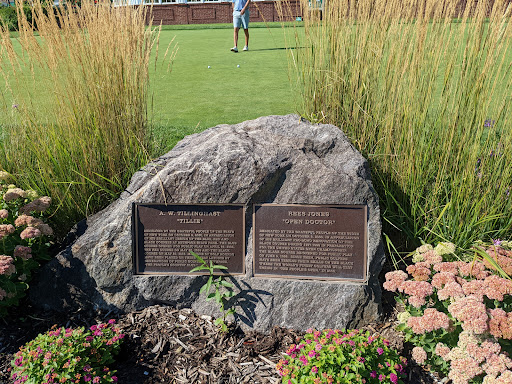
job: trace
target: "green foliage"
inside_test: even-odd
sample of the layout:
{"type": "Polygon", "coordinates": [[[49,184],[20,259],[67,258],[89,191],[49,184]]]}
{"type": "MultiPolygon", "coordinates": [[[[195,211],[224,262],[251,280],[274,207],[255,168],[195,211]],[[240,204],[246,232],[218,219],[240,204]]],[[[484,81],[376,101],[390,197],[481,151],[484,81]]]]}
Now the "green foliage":
{"type": "MultiPolygon", "coordinates": [[[[14,6],[4,6],[0,8],[0,18],[1,22],[9,31],[13,31],[18,30],[18,21],[17,8],[14,6]]],[[[31,10],[30,6],[24,4],[22,8],[24,14],[31,23],[32,17],[31,10]]]]}
{"type": "MultiPolygon", "coordinates": [[[[417,249],[413,256],[413,264],[407,267],[407,273],[399,270],[387,273],[384,288],[391,291],[399,291],[397,301],[405,310],[397,316],[400,324],[397,328],[405,334],[405,340],[415,345],[411,355],[420,364],[429,364],[437,371],[452,379],[463,377],[472,383],[490,382],[499,378],[499,383],[511,382],[512,377],[512,359],[508,358],[512,350],[512,280],[496,275],[495,263],[490,262],[498,253],[505,256],[507,262],[500,260],[508,269],[511,259],[512,253],[495,246],[488,248],[486,252],[493,252],[493,256],[471,261],[442,261],[447,258],[470,259],[470,255],[458,257],[452,244],[440,243],[435,248],[426,244],[417,249]]],[[[485,253],[483,247],[479,244],[477,250],[481,253],[485,253]]]]}
{"type": "MultiPolygon", "coordinates": [[[[295,35],[295,49],[290,51],[291,68],[301,96],[300,113],[314,121],[338,124],[370,162],[373,182],[379,195],[384,222],[384,231],[400,251],[407,251],[424,242],[451,241],[467,249],[478,239],[510,237],[512,225],[510,189],[512,185],[512,132],[509,128],[512,122],[512,105],[509,101],[512,92],[512,25],[509,21],[511,9],[506,1],[490,1],[466,2],[467,8],[456,8],[461,4],[447,0],[428,0],[418,2],[359,0],[333,0],[328,3],[321,19],[314,12],[304,13],[305,33],[298,29],[295,35]]],[[[304,0],[302,8],[307,9],[308,3],[304,0]]]]}
{"type": "Polygon", "coordinates": [[[206,295],[206,300],[208,301],[214,299],[219,306],[222,317],[220,317],[215,320],[215,324],[219,326],[223,333],[228,331],[226,323],[227,317],[235,313],[235,309],[233,308],[226,309],[227,301],[234,296],[233,288],[233,284],[226,281],[222,275],[220,275],[215,279],[216,270],[227,270],[227,267],[220,265],[214,265],[212,261],[207,262],[195,253],[191,251],[190,253],[196,258],[200,265],[189,271],[191,273],[199,271],[208,271],[209,274],[207,282],[200,288],[200,293],[206,295]],[[212,292],[209,291],[213,288],[212,292]]]}
{"type": "Polygon", "coordinates": [[[282,379],[282,384],[337,383],[349,384],[354,383],[379,383],[383,382],[402,383],[401,377],[405,377],[404,370],[406,359],[402,357],[393,349],[389,347],[388,341],[378,336],[370,336],[370,332],[362,332],[358,330],[341,331],[335,330],[325,330],[321,332],[310,329],[300,342],[291,346],[286,353],[287,357],[281,360],[276,367],[282,379]]]}
{"type": "Polygon", "coordinates": [[[114,355],[118,353],[121,341],[124,337],[119,328],[114,326],[115,320],[110,320],[108,324],[93,325],[90,329],[84,332],[84,328],[72,329],[59,328],[39,335],[20,349],[15,355],[15,359],[11,362],[12,368],[12,378],[15,384],[21,383],[32,384],[65,382],[84,383],[110,383],[117,382],[117,376],[106,366],[114,361],[114,355]]]}
{"type": "Polygon", "coordinates": [[[5,315],[10,307],[18,304],[28,288],[34,271],[39,267],[41,261],[48,260],[47,250],[49,246],[48,237],[52,235],[52,229],[44,221],[46,216],[44,212],[50,204],[50,199],[46,197],[38,198],[36,191],[24,191],[12,185],[1,185],[7,174],[0,171],[0,316],[5,315]]]}

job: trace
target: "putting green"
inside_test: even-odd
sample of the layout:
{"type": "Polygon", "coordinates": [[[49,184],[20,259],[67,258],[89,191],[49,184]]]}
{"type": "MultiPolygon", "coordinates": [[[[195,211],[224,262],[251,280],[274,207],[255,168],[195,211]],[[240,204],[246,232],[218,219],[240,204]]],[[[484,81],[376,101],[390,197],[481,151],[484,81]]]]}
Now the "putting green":
{"type": "Polygon", "coordinates": [[[288,75],[288,65],[285,47],[283,28],[256,28],[250,30],[249,52],[242,52],[245,37],[242,30],[239,34],[239,53],[234,53],[229,50],[233,45],[233,29],[173,30],[161,31],[160,42],[160,58],[173,37],[178,49],[171,73],[167,73],[167,65],[160,59],[156,69],[150,73],[153,102],[153,125],[165,127],[196,127],[200,130],[222,123],[235,123],[265,115],[276,114],[285,114],[294,112],[294,101],[288,75]]]}

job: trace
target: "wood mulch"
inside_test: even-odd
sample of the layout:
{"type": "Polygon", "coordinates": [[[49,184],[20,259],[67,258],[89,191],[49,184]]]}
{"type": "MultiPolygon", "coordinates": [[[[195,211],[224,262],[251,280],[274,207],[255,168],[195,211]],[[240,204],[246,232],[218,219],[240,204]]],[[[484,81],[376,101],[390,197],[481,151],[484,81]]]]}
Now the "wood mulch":
{"type": "MultiPolygon", "coordinates": [[[[193,383],[207,384],[230,383],[281,383],[274,367],[285,350],[299,339],[303,333],[288,329],[275,327],[269,335],[256,332],[245,332],[232,324],[227,334],[219,332],[210,316],[199,316],[189,309],[178,310],[171,307],[161,306],[152,306],[143,310],[118,316],[104,312],[88,313],[80,312],[63,314],[38,310],[26,303],[16,310],[8,317],[0,320],[0,384],[10,383],[9,376],[10,361],[19,347],[39,334],[47,331],[53,325],[68,327],[89,326],[112,318],[116,319],[126,335],[116,364],[111,368],[116,369],[120,384],[193,383]]],[[[390,340],[392,346],[408,357],[411,346],[404,345],[402,335],[394,331],[393,313],[389,311],[390,306],[384,303],[384,309],[388,308],[387,321],[365,327],[373,334],[378,334],[390,340]]],[[[408,377],[407,383],[416,384],[431,384],[440,382],[427,371],[418,366],[410,364],[407,371],[408,377]]]]}

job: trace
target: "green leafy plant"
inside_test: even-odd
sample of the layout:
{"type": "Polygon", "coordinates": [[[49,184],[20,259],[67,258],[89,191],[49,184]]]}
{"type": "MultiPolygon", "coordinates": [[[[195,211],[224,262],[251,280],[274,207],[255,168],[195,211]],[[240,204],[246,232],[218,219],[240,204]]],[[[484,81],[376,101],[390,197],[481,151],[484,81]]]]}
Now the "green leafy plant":
{"type": "Polygon", "coordinates": [[[398,354],[395,350],[389,347],[389,342],[378,336],[372,336],[367,332],[356,330],[330,330],[318,331],[309,329],[303,339],[297,344],[293,344],[286,353],[287,357],[279,361],[276,368],[282,379],[282,384],[292,384],[343,383],[347,384],[356,383],[373,383],[390,382],[394,384],[403,382],[400,378],[405,376],[404,368],[407,363],[406,359],[398,354]]]}
{"type": "MultiPolygon", "coordinates": [[[[449,261],[457,256],[455,246],[449,243],[440,243],[435,248],[428,244],[419,247],[413,254],[413,263],[407,267],[407,272],[399,270],[387,273],[384,288],[390,291],[399,292],[397,300],[405,310],[397,316],[400,323],[398,329],[404,332],[407,341],[415,345],[412,354],[413,359],[420,364],[429,364],[441,373],[448,376],[455,383],[512,383],[512,360],[509,356],[512,351],[512,280],[496,275],[496,267],[488,262],[498,256],[508,257],[508,251],[502,250],[497,246],[491,247],[495,252],[482,262],[477,259],[470,261],[462,261],[469,256],[461,256],[459,261],[449,261]]],[[[504,260],[496,259],[506,268],[504,260]]]]}
{"type": "Polygon", "coordinates": [[[40,261],[49,259],[47,251],[50,244],[48,238],[53,235],[53,230],[45,221],[45,212],[52,202],[48,196],[39,197],[35,191],[31,190],[25,191],[13,185],[1,184],[10,180],[10,175],[0,170],[0,316],[5,315],[8,308],[19,303],[20,299],[24,296],[33,273],[39,266],[40,261]]]}
{"type": "Polygon", "coordinates": [[[215,324],[219,326],[223,332],[227,332],[228,330],[226,323],[227,316],[235,314],[235,309],[232,307],[226,310],[227,301],[234,296],[233,285],[225,280],[224,276],[220,275],[215,278],[216,270],[227,270],[227,267],[220,265],[214,265],[212,261],[207,262],[194,252],[190,251],[191,254],[196,258],[200,265],[189,271],[191,273],[199,271],[208,271],[209,275],[207,282],[200,288],[200,293],[205,294],[207,302],[214,299],[219,306],[222,317],[220,317],[215,320],[215,324]],[[213,288],[212,292],[209,291],[213,288]]]}
{"type": "Polygon", "coordinates": [[[15,359],[11,362],[12,368],[11,376],[15,384],[21,384],[60,383],[64,382],[75,383],[109,383],[118,382],[114,372],[106,366],[114,361],[114,355],[118,353],[123,336],[120,329],[114,326],[116,320],[111,320],[106,324],[92,325],[86,332],[83,327],[75,329],[69,328],[63,328],[55,329],[39,335],[20,349],[15,355],[15,359]]]}

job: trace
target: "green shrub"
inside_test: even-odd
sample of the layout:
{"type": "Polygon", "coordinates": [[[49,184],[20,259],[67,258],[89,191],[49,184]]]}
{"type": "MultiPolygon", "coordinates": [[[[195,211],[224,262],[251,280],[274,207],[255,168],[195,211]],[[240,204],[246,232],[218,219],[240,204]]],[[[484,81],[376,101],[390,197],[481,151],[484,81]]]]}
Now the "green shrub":
{"type": "Polygon", "coordinates": [[[9,307],[18,304],[20,299],[24,296],[32,277],[32,273],[38,268],[41,261],[48,259],[47,250],[49,246],[48,238],[53,234],[53,230],[45,222],[45,212],[50,205],[51,201],[50,197],[38,197],[36,191],[25,191],[12,185],[3,184],[9,176],[4,172],[0,171],[0,316],[5,315],[9,307]]]}
{"type": "MultiPolygon", "coordinates": [[[[17,6],[2,6],[0,9],[0,20],[2,24],[3,22],[4,27],[10,31],[14,31],[18,30],[18,23],[17,6]]],[[[30,6],[24,4],[21,8],[25,16],[29,22],[32,22],[32,15],[30,6]]]]}
{"type": "Polygon", "coordinates": [[[15,355],[15,359],[11,362],[12,368],[11,376],[15,384],[31,384],[68,382],[79,383],[109,383],[118,382],[114,372],[106,366],[114,361],[114,356],[118,353],[121,341],[124,337],[119,328],[114,326],[115,320],[110,320],[108,324],[93,325],[89,330],[84,332],[84,328],[72,329],[59,328],[39,335],[20,349],[15,355]]]}
{"type": "MultiPolygon", "coordinates": [[[[315,121],[333,123],[341,127],[370,162],[373,181],[380,198],[385,233],[408,251],[421,242],[452,241],[462,247],[470,247],[476,240],[511,236],[512,225],[510,189],[512,185],[512,115],[510,99],[512,88],[512,25],[509,21],[512,10],[507,1],[468,1],[465,9],[455,8],[460,2],[448,0],[426,0],[410,2],[399,0],[334,0],[327,3],[321,20],[315,12],[304,12],[305,33],[296,32],[296,49],[292,50],[291,63],[302,102],[299,109],[303,115],[315,121]]],[[[308,2],[304,0],[301,5],[307,10],[308,2]]]]}
{"type": "Polygon", "coordinates": [[[404,383],[400,378],[405,376],[404,371],[406,359],[402,357],[394,350],[388,347],[389,342],[378,336],[370,336],[369,332],[364,332],[357,330],[345,331],[331,330],[317,331],[310,328],[302,341],[291,346],[286,353],[286,357],[279,362],[276,367],[281,378],[283,384],[350,383],[380,383],[384,381],[394,383],[404,383]]]}

